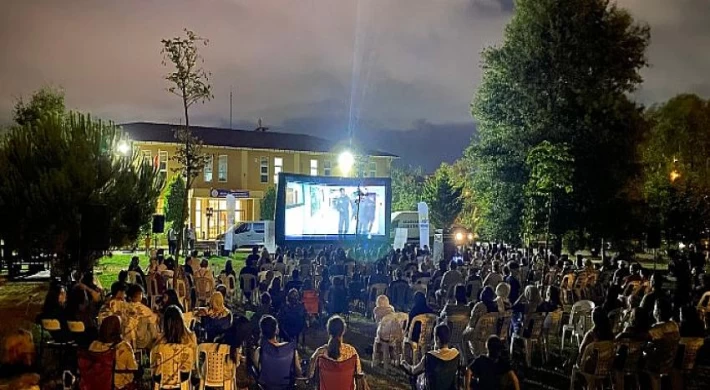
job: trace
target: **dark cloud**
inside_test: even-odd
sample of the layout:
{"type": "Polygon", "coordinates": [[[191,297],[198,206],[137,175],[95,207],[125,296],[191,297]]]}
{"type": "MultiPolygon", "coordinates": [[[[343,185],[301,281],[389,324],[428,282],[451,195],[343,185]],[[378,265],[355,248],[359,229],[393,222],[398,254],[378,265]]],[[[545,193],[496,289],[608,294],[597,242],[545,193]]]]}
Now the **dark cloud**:
{"type": "MultiPolygon", "coordinates": [[[[161,64],[159,39],[179,34],[185,25],[211,40],[204,52],[205,67],[211,71],[215,100],[193,108],[194,122],[207,125],[229,125],[229,92],[233,90],[233,126],[250,128],[261,117],[275,130],[305,132],[335,139],[346,139],[349,128],[378,147],[402,155],[404,163],[418,163],[434,168],[440,160],[454,160],[475,130],[468,105],[480,80],[479,53],[486,46],[500,42],[505,24],[512,15],[514,0],[217,0],[198,2],[191,0],[134,0],[112,1],[80,0],[4,0],[0,18],[0,122],[8,120],[13,100],[46,84],[63,85],[69,106],[120,122],[142,120],[180,122],[179,100],[165,92],[164,69],[161,64]]],[[[708,0],[618,0],[619,5],[630,9],[634,16],[652,25],[653,41],[648,54],[652,67],[643,71],[646,81],[636,94],[643,103],[659,102],[683,91],[710,94],[710,51],[710,26],[707,22],[708,0]]]]}

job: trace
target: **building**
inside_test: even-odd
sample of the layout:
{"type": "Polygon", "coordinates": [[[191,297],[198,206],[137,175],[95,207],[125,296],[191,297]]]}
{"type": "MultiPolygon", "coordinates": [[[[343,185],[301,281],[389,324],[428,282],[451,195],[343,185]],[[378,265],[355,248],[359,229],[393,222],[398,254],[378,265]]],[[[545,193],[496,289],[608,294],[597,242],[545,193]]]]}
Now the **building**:
{"type": "MultiPolygon", "coordinates": [[[[338,155],[346,148],[341,144],[309,135],[263,131],[251,131],[195,126],[191,129],[204,143],[204,152],[209,155],[209,162],[202,173],[196,180],[189,194],[189,224],[195,227],[198,239],[212,239],[227,230],[226,196],[231,193],[237,198],[235,221],[260,220],[260,202],[268,188],[277,185],[279,172],[329,176],[344,176],[338,166],[338,155]]],[[[176,154],[177,145],[174,135],[175,125],[143,122],[135,122],[121,125],[135,147],[168,178],[175,174],[176,162],[170,158],[176,154]]],[[[391,162],[398,156],[381,151],[367,151],[367,157],[362,166],[363,177],[390,177],[391,162]]],[[[163,211],[163,199],[159,199],[158,213],[163,211]]]]}

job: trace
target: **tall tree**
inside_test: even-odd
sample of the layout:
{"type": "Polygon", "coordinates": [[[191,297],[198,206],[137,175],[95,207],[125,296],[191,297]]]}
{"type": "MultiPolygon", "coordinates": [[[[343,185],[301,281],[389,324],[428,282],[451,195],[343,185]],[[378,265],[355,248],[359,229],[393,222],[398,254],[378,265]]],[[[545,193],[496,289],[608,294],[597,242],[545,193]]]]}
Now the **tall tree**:
{"type": "Polygon", "coordinates": [[[424,200],[429,206],[430,219],[436,228],[449,228],[456,220],[462,209],[462,190],[451,181],[451,167],[446,164],[442,164],[433,175],[428,178],[424,186],[423,196],[424,200]]]}
{"type": "Polygon", "coordinates": [[[174,175],[174,176],[166,187],[164,195],[164,203],[163,212],[165,216],[165,221],[176,227],[178,222],[183,216],[183,206],[185,187],[185,183],[181,175],[174,175]]]}
{"type": "MultiPolygon", "coordinates": [[[[175,171],[180,173],[185,179],[185,191],[183,197],[182,214],[175,227],[178,232],[183,232],[185,220],[188,216],[188,197],[194,181],[198,177],[208,160],[208,156],[202,151],[203,147],[201,140],[193,134],[190,126],[189,109],[193,104],[209,100],[213,97],[209,80],[210,74],[201,67],[204,60],[198,51],[198,45],[208,45],[208,40],[198,36],[192,31],[184,29],[186,37],[177,37],[161,40],[162,45],[163,65],[167,66],[169,62],[175,69],[164,77],[171,83],[168,91],[181,99],[184,115],[185,125],[178,128],[175,133],[179,146],[176,155],[170,158],[178,163],[179,167],[175,171]]],[[[182,247],[183,234],[178,234],[178,254],[182,247]]]]}
{"type": "Polygon", "coordinates": [[[408,167],[404,168],[396,167],[392,167],[391,173],[392,187],[392,211],[412,211],[417,210],[417,204],[422,198],[423,187],[425,178],[421,168],[414,168],[408,167]]]}
{"type": "MultiPolygon", "coordinates": [[[[0,224],[0,235],[5,241],[7,251],[17,251],[24,259],[39,251],[57,256],[53,271],[55,275],[66,276],[73,268],[82,271],[91,270],[96,260],[102,255],[101,251],[91,250],[81,232],[107,231],[111,247],[131,245],[138,236],[141,226],[148,222],[155,209],[161,185],[156,169],[143,162],[143,156],[136,152],[125,154],[120,153],[119,143],[125,142],[123,132],[111,123],[93,119],[85,115],[57,111],[53,108],[44,113],[40,110],[33,119],[14,126],[0,138],[0,220],[13,222],[0,224]],[[104,206],[110,218],[108,224],[85,216],[92,206],[104,206]]],[[[29,106],[41,107],[40,102],[29,102],[29,106]]]]}
{"type": "Polygon", "coordinates": [[[674,97],[664,104],[650,109],[647,114],[651,129],[646,140],[641,146],[644,165],[644,193],[650,207],[650,222],[658,222],[667,242],[674,243],[679,241],[692,242],[706,236],[704,232],[709,228],[710,207],[710,102],[695,95],[684,94],[674,97]]]}
{"type": "Polygon", "coordinates": [[[456,220],[457,223],[473,232],[477,233],[481,222],[480,211],[476,203],[475,190],[470,179],[470,161],[464,157],[458,160],[451,165],[450,174],[450,178],[455,187],[461,188],[461,196],[462,208],[456,220]]]}
{"type": "Polygon", "coordinates": [[[478,124],[479,137],[473,141],[467,153],[472,159],[472,177],[478,203],[483,213],[484,233],[488,238],[519,242],[521,236],[525,201],[524,188],[529,179],[530,169],[525,162],[530,150],[546,140],[554,144],[568,143],[573,160],[575,190],[568,205],[558,205],[556,213],[601,236],[615,235],[613,221],[606,216],[625,209],[624,186],[637,172],[635,144],[639,137],[641,114],[640,109],[626,97],[642,81],[638,70],[646,65],[645,50],[649,41],[649,30],[647,26],[636,24],[628,12],[605,0],[518,0],[514,17],[506,28],[502,46],[485,49],[483,53],[483,81],[473,100],[472,113],[478,124]]]}
{"type": "Polygon", "coordinates": [[[276,186],[270,186],[265,193],[263,198],[260,203],[260,215],[262,220],[274,220],[275,216],[276,200],[276,186]]]}
{"type": "Polygon", "coordinates": [[[18,98],[13,110],[13,121],[20,126],[35,123],[44,115],[54,114],[59,115],[63,115],[65,111],[65,98],[64,93],[61,89],[50,87],[45,87],[35,92],[27,102],[22,98],[18,98]]]}

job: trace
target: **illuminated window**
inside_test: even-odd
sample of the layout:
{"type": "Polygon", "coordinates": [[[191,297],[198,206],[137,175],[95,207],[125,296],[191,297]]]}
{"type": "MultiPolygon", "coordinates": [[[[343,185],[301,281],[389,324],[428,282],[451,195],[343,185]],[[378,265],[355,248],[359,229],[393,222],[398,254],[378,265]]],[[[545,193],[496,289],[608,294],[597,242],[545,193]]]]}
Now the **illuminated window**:
{"type": "Polygon", "coordinates": [[[260,160],[260,182],[263,183],[268,183],[269,171],[269,162],[267,157],[261,157],[260,160]]]}
{"type": "Polygon", "coordinates": [[[208,155],[205,161],[205,165],[203,171],[204,177],[204,181],[207,182],[211,182],[213,178],[213,157],[212,155],[208,155]]]}
{"type": "Polygon", "coordinates": [[[318,174],[318,160],[314,159],[311,159],[310,162],[310,175],[315,176],[319,175],[318,174]]]}
{"type": "Polygon", "coordinates": [[[226,155],[221,155],[219,156],[218,157],[218,181],[221,182],[226,182],[227,180],[228,166],[228,156],[226,155]]]}
{"type": "Polygon", "coordinates": [[[275,157],[274,160],[274,181],[273,179],[274,184],[278,184],[278,179],[279,175],[282,171],[283,163],[283,158],[279,157],[275,157]]]}
{"type": "Polygon", "coordinates": [[[331,176],[332,172],[331,167],[331,161],[327,160],[323,162],[323,172],[324,176],[331,176]]]}
{"type": "Polygon", "coordinates": [[[377,177],[377,164],[374,162],[370,162],[369,165],[369,177],[377,177]]]}

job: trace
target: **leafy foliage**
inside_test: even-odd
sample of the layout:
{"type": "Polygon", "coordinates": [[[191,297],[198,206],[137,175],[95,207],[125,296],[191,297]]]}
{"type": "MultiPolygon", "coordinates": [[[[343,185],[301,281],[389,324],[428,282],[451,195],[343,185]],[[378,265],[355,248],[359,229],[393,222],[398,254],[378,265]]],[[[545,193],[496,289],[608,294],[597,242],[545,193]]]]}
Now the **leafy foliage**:
{"type": "Polygon", "coordinates": [[[392,212],[401,211],[413,211],[417,210],[417,203],[421,201],[424,186],[425,178],[421,168],[406,168],[392,167],[391,171],[392,189],[392,212]]]}
{"type": "MultiPolygon", "coordinates": [[[[82,213],[91,205],[106,206],[110,218],[109,225],[86,226],[90,218],[84,218],[84,231],[108,230],[112,247],[128,245],[135,241],[142,226],[149,221],[154,211],[162,183],[153,167],[144,163],[141,155],[137,152],[130,156],[119,155],[116,151],[123,134],[115,125],[80,114],[59,112],[51,109],[46,113],[39,111],[33,119],[14,126],[0,140],[0,220],[13,222],[0,224],[0,235],[5,239],[8,250],[17,250],[23,258],[37,251],[57,254],[58,263],[54,270],[65,275],[72,269],[90,270],[102,253],[82,249],[82,213]]],[[[30,102],[28,106],[44,109],[41,102],[30,102]]]]}
{"type": "Polygon", "coordinates": [[[461,188],[461,194],[462,208],[455,222],[473,232],[478,232],[480,223],[480,210],[477,205],[473,186],[469,176],[469,162],[465,157],[457,161],[451,166],[450,173],[450,178],[456,187],[461,188]]]}
{"type": "Polygon", "coordinates": [[[483,81],[473,100],[472,113],[478,124],[479,135],[467,151],[477,204],[482,210],[482,235],[491,239],[500,239],[515,243],[520,241],[525,203],[524,189],[530,178],[530,168],[526,163],[529,152],[544,140],[554,144],[568,143],[570,154],[574,156],[573,179],[575,190],[567,204],[556,204],[556,214],[576,225],[602,236],[613,236],[623,233],[617,231],[619,215],[614,213],[627,209],[626,186],[630,178],[637,174],[636,145],[643,127],[640,109],[626,97],[641,80],[639,69],[646,65],[645,51],[649,40],[649,28],[635,23],[628,12],[605,0],[519,0],[512,20],[506,29],[503,46],[486,49],[483,53],[483,81]]]}
{"type": "MultiPolygon", "coordinates": [[[[196,177],[200,174],[209,158],[203,153],[201,140],[192,133],[190,126],[189,109],[194,103],[207,101],[213,98],[209,81],[210,73],[199,66],[204,60],[198,51],[199,44],[208,45],[208,40],[198,36],[192,31],[184,29],[186,37],[177,37],[161,40],[163,47],[161,51],[164,66],[170,63],[175,69],[164,77],[170,84],[167,91],[181,98],[184,112],[185,126],[176,129],[175,136],[180,145],[172,159],[177,162],[180,167],[175,170],[186,178],[181,217],[176,220],[175,227],[177,231],[183,231],[185,221],[188,215],[188,198],[189,192],[196,177]]],[[[178,248],[182,248],[182,233],[178,237],[178,248]]]]}
{"type": "Polygon", "coordinates": [[[42,116],[52,113],[59,115],[63,115],[65,111],[64,94],[62,90],[48,87],[37,90],[27,102],[21,98],[16,102],[13,111],[13,121],[20,126],[24,126],[29,124],[36,123],[42,116]]]}
{"type": "Polygon", "coordinates": [[[266,220],[273,221],[275,217],[276,199],[276,189],[273,185],[266,190],[263,198],[260,202],[260,215],[262,220],[266,220]]]}
{"type": "Polygon", "coordinates": [[[455,185],[451,179],[451,166],[444,164],[432,175],[428,178],[424,186],[423,197],[425,202],[429,205],[430,219],[435,227],[448,228],[453,224],[462,210],[463,203],[461,198],[462,192],[461,188],[455,185]]]}
{"type": "Polygon", "coordinates": [[[170,223],[174,224],[182,218],[182,205],[185,194],[185,183],[181,175],[174,175],[170,182],[166,188],[164,196],[164,212],[166,223],[170,223]]]}
{"type": "Polygon", "coordinates": [[[709,227],[707,222],[710,217],[710,164],[710,103],[695,95],[679,95],[660,106],[648,110],[648,118],[651,124],[649,135],[641,147],[644,166],[644,193],[650,208],[652,222],[656,221],[668,241],[697,241],[709,227]]]}

